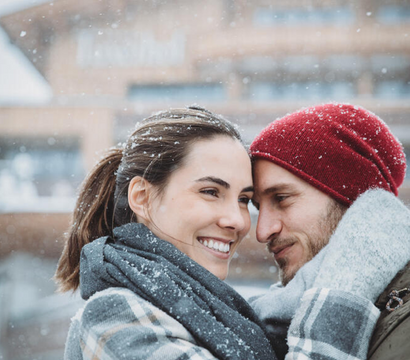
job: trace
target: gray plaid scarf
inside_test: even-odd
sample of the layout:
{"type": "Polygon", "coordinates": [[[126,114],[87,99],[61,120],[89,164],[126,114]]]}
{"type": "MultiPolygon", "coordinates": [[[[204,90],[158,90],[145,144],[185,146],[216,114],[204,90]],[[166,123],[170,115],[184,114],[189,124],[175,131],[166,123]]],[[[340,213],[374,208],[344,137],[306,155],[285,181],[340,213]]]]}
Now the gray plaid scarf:
{"type": "Polygon", "coordinates": [[[276,357],[267,338],[262,324],[246,301],[234,290],[168,242],[158,238],[142,224],[132,223],[114,229],[114,238],[102,237],[83,247],[80,266],[80,286],[82,298],[87,299],[95,293],[111,287],[122,287],[127,288],[154,305],[181,323],[193,336],[199,345],[207,349],[218,359],[265,359],[274,360],[276,357]]]}

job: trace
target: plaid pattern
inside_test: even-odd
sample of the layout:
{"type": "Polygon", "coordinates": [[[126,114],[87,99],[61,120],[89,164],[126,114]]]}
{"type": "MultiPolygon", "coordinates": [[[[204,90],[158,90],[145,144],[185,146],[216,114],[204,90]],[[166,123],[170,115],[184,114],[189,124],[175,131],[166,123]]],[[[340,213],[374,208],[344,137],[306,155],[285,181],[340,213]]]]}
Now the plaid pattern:
{"type": "Polygon", "coordinates": [[[289,352],[285,360],[302,360],[306,359],[313,360],[338,360],[342,359],[355,360],[367,359],[368,345],[373,329],[379,316],[379,310],[367,299],[361,298],[344,291],[313,288],[304,293],[301,303],[289,328],[288,337],[289,352]]]}
{"type": "Polygon", "coordinates": [[[156,307],[132,292],[124,288],[110,288],[96,294],[88,300],[84,308],[80,310],[73,319],[66,345],[65,360],[78,360],[116,359],[127,360],[135,359],[142,360],[161,360],[165,359],[174,360],[181,360],[190,359],[195,360],[216,359],[208,350],[198,345],[190,333],[177,321],[156,307]]]}
{"type": "MultiPolygon", "coordinates": [[[[81,253],[80,270],[80,288],[83,299],[89,299],[99,292],[112,288],[126,288],[153,306],[171,317],[190,334],[197,344],[206,349],[216,358],[230,360],[255,360],[276,359],[262,323],[250,306],[235,290],[179,250],[172,244],[157,237],[143,224],[129,223],[113,230],[114,237],[102,237],[84,246],[81,253]]],[[[108,311],[115,312],[111,306],[106,309],[106,302],[93,302],[93,312],[108,311]]],[[[110,322],[117,324],[128,323],[128,321],[117,322],[124,317],[122,312],[111,317],[110,322]]],[[[175,322],[165,322],[166,317],[161,317],[160,327],[172,329],[175,322]]],[[[139,343],[144,345],[145,335],[144,339],[138,339],[139,343]]],[[[152,319],[147,319],[151,328],[152,319]]],[[[96,322],[93,317],[88,323],[96,322]]],[[[171,333],[168,337],[178,337],[171,333]]],[[[135,331],[134,327],[130,327],[131,331],[135,331]]],[[[89,316],[84,312],[85,319],[89,316]]],[[[182,338],[186,338],[185,331],[182,338]]],[[[154,342],[159,342],[155,337],[154,342]]],[[[167,354],[167,359],[172,355],[167,354]]],[[[143,359],[147,356],[138,358],[143,359]]]]}

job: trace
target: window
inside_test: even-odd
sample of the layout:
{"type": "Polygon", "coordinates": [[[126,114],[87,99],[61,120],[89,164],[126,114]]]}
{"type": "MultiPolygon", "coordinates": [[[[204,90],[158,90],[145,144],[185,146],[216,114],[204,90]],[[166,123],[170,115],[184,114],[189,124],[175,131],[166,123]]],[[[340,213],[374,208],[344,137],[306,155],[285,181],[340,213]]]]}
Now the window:
{"type": "Polygon", "coordinates": [[[302,26],[321,26],[325,25],[338,26],[345,26],[353,23],[355,19],[354,13],[347,7],[333,7],[331,8],[307,8],[282,9],[258,8],[254,13],[254,24],[257,26],[265,26],[269,27],[274,26],[287,26],[291,27],[302,26]]]}
{"type": "Polygon", "coordinates": [[[250,99],[257,101],[280,100],[297,100],[301,99],[306,100],[320,100],[324,99],[328,100],[339,99],[348,99],[354,97],[356,93],[356,89],[353,83],[345,82],[338,82],[328,83],[313,81],[295,82],[290,83],[268,82],[255,82],[250,85],[249,94],[250,99]]]}
{"type": "Polygon", "coordinates": [[[376,17],[377,20],[386,25],[396,25],[402,23],[410,23],[410,4],[404,4],[402,5],[385,5],[380,7],[377,12],[376,17]]]}
{"type": "Polygon", "coordinates": [[[163,102],[178,101],[190,101],[194,102],[211,101],[221,101],[226,100],[226,93],[222,84],[214,83],[207,83],[203,84],[188,84],[166,85],[134,85],[129,89],[128,98],[132,101],[159,101],[163,102]]]}
{"type": "Polygon", "coordinates": [[[8,140],[0,137],[0,211],[33,211],[62,210],[71,211],[74,203],[76,189],[84,175],[84,171],[78,142],[74,139],[57,139],[50,137],[48,138],[23,138],[8,140]]]}
{"type": "Polygon", "coordinates": [[[375,55],[371,57],[371,68],[375,74],[385,74],[397,72],[410,71],[410,57],[404,55],[398,54],[394,54],[392,55],[375,55]]]}
{"type": "Polygon", "coordinates": [[[374,96],[378,98],[390,99],[394,99],[409,98],[410,96],[410,81],[405,82],[401,80],[383,80],[376,82],[375,87],[374,96]]]}

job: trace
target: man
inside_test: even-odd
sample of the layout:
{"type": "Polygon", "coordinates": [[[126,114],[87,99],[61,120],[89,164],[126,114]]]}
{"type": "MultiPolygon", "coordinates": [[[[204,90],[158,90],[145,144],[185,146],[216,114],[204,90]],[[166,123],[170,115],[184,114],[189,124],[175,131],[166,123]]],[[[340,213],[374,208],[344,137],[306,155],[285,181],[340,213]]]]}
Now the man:
{"type": "MultiPolygon", "coordinates": [[[[344,104],[325,104],[301,110],[273,122],[257,136],[250,148],[253,160],[255,194],[253,201],[259,212],[259,216],[256,233],[258,241],[266,243],[280,270],[281,284],[272,286],[268,294],[250,300],[252,305],[271,330],[275,339],[285,336],[287,327],[297,308],[304,305],[300,301],[304,291],[312,287],[323,287],[344,291],[374,302],[383,289],[395,275],[410,259],[407,249],[409,245],[409,212],[391,193],[397,196],[397,190],[404,180],[406,168],[405,156],[401,144],[397,141],[388,128],[376,115],[360,107],[344,104]],[[334,238],[342,244],[339,252],[333,241],[325,248],[336,228],[334,238]],[[383,267],[389,267],[391,262],[395,264],[395,271],[387,274],[383,267]],[[281,301],[285,311],[276,311],[281,301]],[[389,241],[396,247],[394,251],[389,250],[389,241]],[[374,292],[371,296],[363,295],[363,292],[374,292]],[[386,248],[377,249],[384,241],[386,248]],[[366,191],[376,188],[385,189],[377,191],[366,191]],[[371,277],[376,284],[368,284],[371,277]]],[[[296,348],[297,338],[289,342],[290,347],[296,348]]]]}

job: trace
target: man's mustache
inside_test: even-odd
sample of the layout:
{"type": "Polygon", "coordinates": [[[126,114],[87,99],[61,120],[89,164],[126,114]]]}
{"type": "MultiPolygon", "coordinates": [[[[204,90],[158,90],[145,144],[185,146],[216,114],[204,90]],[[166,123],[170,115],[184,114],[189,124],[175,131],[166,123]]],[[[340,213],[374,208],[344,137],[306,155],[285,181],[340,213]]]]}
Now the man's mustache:
{"type": "Polygon", "coordinates": [[[277,237],[273,238],[268,242],[267,247],[268,251],[271,253],[275,253],[279,250],[298,242],[297,238],[293,236],[290,236],[286,237],[277,237]]]}

